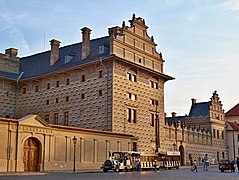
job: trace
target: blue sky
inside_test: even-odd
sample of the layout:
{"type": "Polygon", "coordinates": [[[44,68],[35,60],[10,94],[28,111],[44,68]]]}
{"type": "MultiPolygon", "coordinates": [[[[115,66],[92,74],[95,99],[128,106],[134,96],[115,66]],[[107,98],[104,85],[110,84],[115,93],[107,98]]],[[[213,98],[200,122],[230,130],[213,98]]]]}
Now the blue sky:
{"type": "Polygon", "coordinates": [[[49,41],[54,38],[61,41],[61,47],[72,43],[81,42],[81,34],[80,29],[86,26],[92,29],[92,38],[96,38],[108,35],[108,27],[121,26],[122,22],[131,19],[133,13],[145,19],[149,36],[154,36],[155,41],[158,45],[157,50],[162,53],[165,60],[164,72],[176,79],[165,83],[165,111],[169,117],[173,111],[180,115],[188,114],[191,106],[191,99],[194,98],[199,102],[209,101],[215,89],[217,90],[225,112],[226,112],[239,102],[239,86],[236,79],[238,75],[239,59],[239,0],[124,0],[119,1],[105,0],[22,0],[0,0],[0,52],[4,53],[5,49],[11,47],[18,48],[20,57],[29,55],[49,49],[49,41]]]}

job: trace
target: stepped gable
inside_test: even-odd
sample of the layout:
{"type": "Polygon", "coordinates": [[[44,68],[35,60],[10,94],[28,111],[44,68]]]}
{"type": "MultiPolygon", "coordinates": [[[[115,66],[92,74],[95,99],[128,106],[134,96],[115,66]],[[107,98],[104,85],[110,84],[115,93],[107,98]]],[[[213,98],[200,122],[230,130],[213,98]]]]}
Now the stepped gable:
{"type": "Polygon", "coordinates": [[[109,56],[109,36],[106,36],[101,38],[95,39],[90,41],[90,48],[91,50],[89,56],[83,60],[82,59],[82,43],[78,43],[66,46],[59,48],[59,58],[54,65],[50,65],[50,57],[51,51],[48,51],[36,54],[31,56],[20,58],[20,71],[24,72],[22,79],[25,79],[34,77],[53,72],[55,72],[74,67],[83,64],[89,63],[95,61],[100,59],[98,58],[104,58],[109,56]],[[102,53],[99,53],[99,47],[101,46],[108,47],[107,50],[102,53]]]}
{"type": "Polygon", "coordinates": [[[226,113],[225,115],[226,117],[231,116],[239,116],[239,103],[236,105],[231,109],[227,112],[226,113]]]}

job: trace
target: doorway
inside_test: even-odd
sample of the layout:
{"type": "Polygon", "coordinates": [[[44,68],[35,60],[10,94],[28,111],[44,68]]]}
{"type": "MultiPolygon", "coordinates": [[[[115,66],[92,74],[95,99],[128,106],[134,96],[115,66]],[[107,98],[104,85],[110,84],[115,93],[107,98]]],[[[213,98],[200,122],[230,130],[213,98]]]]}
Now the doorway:
{"type": "Polygon", "coordinates": [[[24,156],[23,160],[24,164],[24,171],[39,171],[39,165],[40,149],[40,145],[39,141],[35,138],[28,138],[24,143],[24,156]]]}
{"type": "Polygon", "coordinates": [[[180,154],[180,162],[181,166],[182,166],[186,165],[184,163],[184,148],[181,144],[179,148],[180,154]]]}

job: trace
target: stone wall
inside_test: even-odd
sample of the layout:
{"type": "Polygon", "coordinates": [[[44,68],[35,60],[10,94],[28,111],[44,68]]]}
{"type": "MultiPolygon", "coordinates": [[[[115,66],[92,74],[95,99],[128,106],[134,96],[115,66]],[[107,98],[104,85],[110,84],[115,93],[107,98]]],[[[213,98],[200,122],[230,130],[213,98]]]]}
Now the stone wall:
{"type": "Polygon", "coordinates": [[[24,154],[24,143],[30,138],[36,139],[39,143],[39,171],[58,170],[72,170],[74,157],[74,148],[72,138],[73,140],[74,135],[77,139],[75,155],[76,159],[76,170],[81,169],[100,169],[101,164],[109,157],[109,152],[118,151],[127,151],[131,150],[131,145],[134,138],[133,136],[118,133],[114,133],[94,130],[90,130],[57,125],[52,125],[47,123],[38,116],[31,115],[18,120],[12,119],[0,118],[0,136],[2,137],[0,147],[0,172],[17,171],[24,171],[24,165],[26,162],[26,154],[24,154]]]}

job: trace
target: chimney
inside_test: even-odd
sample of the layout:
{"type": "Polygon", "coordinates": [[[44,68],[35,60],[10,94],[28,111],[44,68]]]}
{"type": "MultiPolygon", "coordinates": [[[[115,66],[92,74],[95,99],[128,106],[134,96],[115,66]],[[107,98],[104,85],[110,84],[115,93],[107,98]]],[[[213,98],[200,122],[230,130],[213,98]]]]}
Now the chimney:
{"type": "Polygon", "coordinates": [[[172,112],[171,115],[172,113],[172,117],[176,117],[176,112],[172,112]]]}
{"type": "Polygon", "coordinates": [[[50,66],[54,65],[56,63],[59,58],[59,47],[61,42],[57,40],[53,39],[50,41],[51,45],[50,60],[50,66]]]}
{"type": "Polygon", "coordinates": [[[85,27],[81,29],[82,33],[82,59],[83,59],[87,58],[90,53],[90,37],[91,29],[90,29],[86,27],[85,27]]]}
{"type": "Polygon", "coordinates": [[[192,100],[192,106],[196,104],[196,99],[192,98],[194,99],[190,99],[192,100]]]}
{"type": "Polygon", "coordinates": [[[10,58],[16,58],[16,57],[18,53],[18,49],[12,48],[7,49],[5,50],[5,54],[9,55],[10,58]]]}

